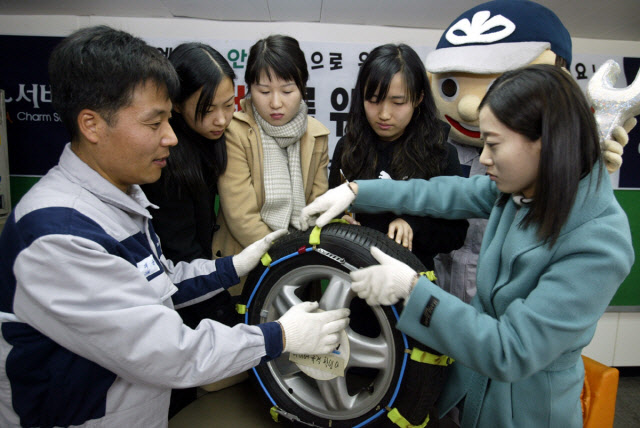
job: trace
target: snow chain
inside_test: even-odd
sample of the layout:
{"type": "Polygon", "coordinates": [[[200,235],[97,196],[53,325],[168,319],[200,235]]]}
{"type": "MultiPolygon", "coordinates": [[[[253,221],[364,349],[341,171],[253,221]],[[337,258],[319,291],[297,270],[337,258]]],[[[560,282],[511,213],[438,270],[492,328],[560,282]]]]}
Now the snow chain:
{"type": "MultiPolygon", "coordinates": [[[[321,228],[317,226],[316,225],[310,234],[309,239],[309,243],[315,250],[315,246],[320,245],[320,238],[321,228]]],[[[329,222],[330,223],[342,223],[347,224],[349,223],[345,220],[339,219],[334,219],[329,222]]]]}
{"type": "Polygon", "coordinates": [[[419,272],[420,277],[421,276],[426,276],[430,281],[434,282],[438,279],[437,278],[434,271],[432,270],[433,271],[419,272]]]}
{"type": "MultiPolygon", "coordinates": [[[[313,248],[301,247],[298,251],[273,262],[271,257],[267,252],[261,257],[261,264],[267,268],[257,283],[253,293],[246,304],[235,304],[236,312],[245,316],[245,323],[247,323],[247,305],[249,305],[262,280],[273,264],[276,265],[282,261],[295,256],[303,254],[310,251],[316,251],[323,255],[339,262],[352,271],[358,268],[349,264],[344,259],[333,254],[323,249],[317,247],[320,243],[320,235],[321,229],[317,225],[310,234],[309,239],[309,243],[313,248]]],[[[275,402],[264,386],[260,377],[254,367],[253,370],[260,385],[273,405],[270,409],[270,415],[275,422],[279,422],[279,417],[281,416],[290,421],[313,427],[319,427],[315,424],[303,421],[296,415],[288,412],[277,406],[275,402]]],[[[378,412],[370,418],[357,425],[357,427],[367,424],[382,415],[387,409],[387,415],[392,422],[402,428],[425,428],[429,420],[429,414],[422,425],[411,425],[400,413],[397,408],[391,409],[387,407],[378,412]]],[[[442,356],[437,356],[415,349],[412,351],[405,349],[405,354],[411,354],[411,358],[414,359],[414,353],[421,353],[423,359],[426,353],[435,359],[442,358],[448,359],[450,357],[442,356]]],[[[399,388],[402,381],[402,375],[401,375],[394,394],[389,405],[392,405],[395,400],[399,388]]],[[[433,271],[421,272],[420,275],[424,275],[432,281],[436,279],[433,271]]],[[[346,221],[341,219],[333,219],[329,223],[341,223],[350,224],[346,221]]],[[[406,336],[402,334],[405,346],[408,346],[406,336]]],[[[406,362],[405,356],[401,373],[403,373],[406,362]]],[[[392,307],[396,319],[398,319],[397,311],[392,307]]]]}
{"type": "Polygon", "coordinates": [[[420,425],[412,425],[407,419],[402,416],[397,408],[394,408],[387,413],[387,417],[396,425],[402,428],[422,428],[426,427],[430,419],[428,414],[424,422],[420,425]]]}
{"type": "Polygon", "coordinates": [[[260,260],[263,266],[267,267],[268,266],[271,264],[272,260],[271,256],[267,253],[266,253],[262,256],[260,260]]]}
{"type": "Polygon", "coordinates": [[[275,422],[279,422],[279,415],[287,419],[292,422],[294,422],[308,426],[315,427],[320,427],[312,423],[308,423],[303,421],[297,416],[291,413],[285,411],[277,406],[273,406],[270,410],[270,414],[272,418],[275,422]]]}
{"type": "Polygon", "coordinates": [[[436,355],[419,349],[414,347],[413,349],[409,350],[405,350],[406,353],[410,354],[410,358],[414,361],[427,364],[442,366],[448,366],[454,362],[454,359],[448,356],[444,355],[436,355]]]}

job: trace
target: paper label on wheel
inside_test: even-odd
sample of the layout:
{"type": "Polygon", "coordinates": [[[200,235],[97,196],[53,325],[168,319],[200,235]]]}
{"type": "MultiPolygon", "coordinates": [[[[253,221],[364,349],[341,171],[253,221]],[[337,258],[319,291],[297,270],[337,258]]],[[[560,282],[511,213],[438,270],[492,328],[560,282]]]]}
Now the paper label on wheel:
{"type": "MultiPolygon", "coordinates": [[[[344,377],[345,369],[346,365],[344,359],[335,354],[310,355],[294,354],[290,354],[290,360],[299,366],[303,366],[314,369],[323,373],[327,373],[337,376],[344,377]]],[[[316,374],[315,378],[322,378],[325,376],[318,376],[316,374]]]]}
{"type": "Polygon", "coordinates": [[[350,350],[348,337],[346,331],[340,332],[340,340],[338,348],[329,354],[314,355],[300,354],[289,354],[289,360],[297,365],[302,372],[317,380],[329,380],[338,377],[344,377],[347,364],[349,360],[350,350]]]}

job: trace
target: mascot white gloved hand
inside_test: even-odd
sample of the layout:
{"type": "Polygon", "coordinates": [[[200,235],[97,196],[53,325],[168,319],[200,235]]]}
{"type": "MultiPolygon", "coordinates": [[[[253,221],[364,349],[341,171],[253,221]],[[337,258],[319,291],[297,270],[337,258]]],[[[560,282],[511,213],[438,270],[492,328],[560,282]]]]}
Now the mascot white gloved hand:
{"type": "Polygon", "coordinates": [[[586,95],[594,111],[603,144],[603,155],[609,172],[617,171],[622,162],[622,150],[628,141],[628,133],[636,124],[635,116],[640,115],[640,71],[632,84],[625,88],[614,88],[621,70],[619,64],[612,60],[608,60],[599,68],[588,83],[586,95]]]}

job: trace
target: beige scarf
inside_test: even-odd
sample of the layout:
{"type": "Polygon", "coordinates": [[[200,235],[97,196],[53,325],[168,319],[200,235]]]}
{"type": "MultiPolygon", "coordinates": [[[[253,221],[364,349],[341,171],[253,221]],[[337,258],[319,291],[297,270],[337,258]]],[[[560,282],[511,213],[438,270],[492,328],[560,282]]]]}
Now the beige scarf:
{"type": "Polygon", "coordinates": [[[300,156],[300,139],[306,131],[307,125],[307,106],[302,100],[298,112],[294,118],[286,124],[281,126],[273,126],[265,120],[254,110],[254,118],[260,130],[263,149],[263,168],[265,195],[265,202],[261,210],[261,215],[264,222],[273,230],[288,228],[290,223],[296,230],[300,228],[299,218],[301,209],[305,206],[304,186],[302,179],[300,156]]]}

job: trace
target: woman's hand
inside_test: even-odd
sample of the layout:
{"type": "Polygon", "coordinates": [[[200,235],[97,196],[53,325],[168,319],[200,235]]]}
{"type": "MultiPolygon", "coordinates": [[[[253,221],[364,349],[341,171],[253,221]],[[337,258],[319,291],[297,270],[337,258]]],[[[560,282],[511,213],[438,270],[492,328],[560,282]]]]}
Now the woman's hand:
{"type": "Polygon", "coordinates": [[[347,209],[351,203],[355,200],[358,188],[356,183],[345,183],[337,187],[329,190],[325,193],[321,195],[308,205],[302,209],[300,216],[300,228],[303,232],[311,226],[323,227],[347,209]]]}
{"type": "Polygon", "coordinates": [[[389,224],[388,237],[395,240],[399,244],[412,251],[413,231],[410,225],[404,220],[400,218],[397,218],[389,224]]]}
{"type": "Polygon", "coordinates": [[[351,272],[350,275],[352,281],[351,288],[360,298],[365,300],[370,306],[379,305],[392,305],[403,299],[407,299],[414,287],[418,279],[418,275],[416,271],[404,263],[386,254],[373,245],[370,250],[372,255],[380,264],[359,269],[351,272]]]}
{"type": "Polygon", "coordinates": [[[346,214],[344,216],[343,214],[342,220],[346,221],[348,224],[360,226],[361,224],[361,223],[355,220],[355,218],[350,215],[346,214]]]}

